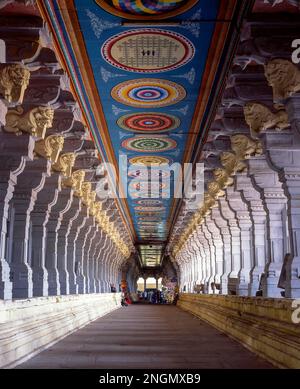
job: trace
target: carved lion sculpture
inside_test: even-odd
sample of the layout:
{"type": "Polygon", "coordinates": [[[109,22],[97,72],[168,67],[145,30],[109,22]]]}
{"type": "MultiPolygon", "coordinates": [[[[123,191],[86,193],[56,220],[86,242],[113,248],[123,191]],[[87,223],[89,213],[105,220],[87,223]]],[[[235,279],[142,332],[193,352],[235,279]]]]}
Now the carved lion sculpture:
{"type": "Polygon", "coordinates": [[[18,64],[12,64],[4,67],[0,69],[0,92],[8,102],[22,103],[23,101],[25,91],[29,83],[30,75],[30,71],[22,65],[18,64]]]}
{"type": "Polygon", "coordinates": [[[289,127],[288,116],[285,110],[280,110],[276,113],[272,113],[269,108],[261,104],[255,103],[247,103],[244,107],[244,114],[246,122],[249,126],[251,131],[254,136],[257,136],[260,132],[265,131],[270,128],[276,128],[277,130],[281,130],[285,128],[289,127]]]}
{"type": "Polygon", "coordinates": [[[262,153],[262,146],[260,142],[261,141],[256,141],[246,136],[241,134],[236,134],[238,135],[233,135],[231,138],[231,145],[232,149],[235,153],[239,159],[247,159],[253,156],[261,155],[262,153]]]}
{"type": "Polygon", "coordinates": [[[60,156],[57,163],[53,164],[52,167],[55,171],[61,172],[65,177],[70,177],[72,173],[72,169],[74,166],[76,158],[76,155],[77,154],[69,152],[71,153],[65,153],[61,155],[60,156]]]}
{"type": "Polygon", "coordinates": [[[35,144],[35,152],[39,155],[45,158],[50,160],[52,163],[56,163],[58,159],[59,155],[63,148],[64,142],[64,138],[63,136],[55,135],[50,135],[44,140],[37,141],[35,144]]]}
{"type": "Polygon", "coordinates": [[[221,187],[219,183],[215,181],[211,181],[213,182],[208,183],[207,188],[208,188],[208,192],[211,196],[212,197],[216,199],[219,197],[224,195],[225,194],[221,187]]]}
{"type": "Polygon", "coordinates": [[[213,171],[213,173],[215,178],[218,184],[223,188],[233,185],[233,178],[229,176],[228,172],[224,169],[220,168],[218,168],[213,171]]]}
{"type": "Polygon", "coordinates": [[[74,190],[76,195],[81,195],[81,190],[82,184],[84,180],[85,176],[85,171],[81,170],[76,170],[78,171],[73,172],[71,178],[70,183],[71,181],[71,186],[74,190]]]}
{"type": "Polygon", "coordinates": [[[244,172],[247,166],[244,162],[239,160],[236,155],[231,152],[224,152],[220,155],[220,159],[222,164],[228,173],[233,174],[237,172],[244,172]]]}
{"type": "Polygon", "coordinates": [[[15,108],[17,109],[12,109],[7,112],[6,119],[5,131],[15,133],[18,135],[24,132],[28,133],[39,138],[44,138],[46,133],[47,128],[53,127],[52,126],[54,114],[54,110],[50,108],[46,107],[38,107],[31,110],[24,114],[24,110],[20,107],[15,108]]]}
{"type": "Polygon", "coordinates": [[[268,62],[265,66],[265,75],[267,79],[269,84],[273,89],[273,98],[276,102],[287,98],[300,90],[300,71],[297,66],[288,60],[284,59],[273,59],[268,62]]]}
{"type": "Polygon", "coordinates": [[[90,202],[90,196],[92,187],[90,182],[83,182],[81,187],[82,193],[82,199],[85,205],[88,206],[89,206],[90,202]]]}

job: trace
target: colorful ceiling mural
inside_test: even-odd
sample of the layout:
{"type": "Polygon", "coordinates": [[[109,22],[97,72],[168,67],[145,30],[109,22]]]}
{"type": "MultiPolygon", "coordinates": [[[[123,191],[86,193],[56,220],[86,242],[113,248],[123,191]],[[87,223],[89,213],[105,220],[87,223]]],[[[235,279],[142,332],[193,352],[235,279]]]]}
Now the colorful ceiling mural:
{"type": "MultiPolygon", "coordinates": [[[[138,243],[155,242],[162,249],[169,233],[170,214],[173,206],[174,176],[168,168],[172,163],[183,163],[187,145],[191,146],[190,133],[200,132],[202,128],[192,128],[192,124],[199,113],[205,71],[209,71],[208,54],[216,33],[216,25],[224,22],[224,8],[219,0],[132,0],[75,0],[65,5],[66,0],[48,0],[45,7],[61,46],[65,49],[63,55],[85,108],[90,121],[90,128],[103,160],[112,161],[118,166],[120,155],[125,155],[130,171],[125,170],[120,166],[122,180],[127,179],[129,197],[122,202],[125,217],[130,216],[129,224],[133,227],[138,243]],[[151,172],[152,186],[148,185],[150,178],[148,170],[151,165],[156,168],[151,172]],[[170,180],[167,188],[162,179],[170,180]],[[216,23],[218,16],[221,21],[216,23]]],[[[142,249],[140,254],[147,257],[147,249],[142,249]]],[[[161,258],[161,254],[155,253],[154,258],[161,258]]]]}

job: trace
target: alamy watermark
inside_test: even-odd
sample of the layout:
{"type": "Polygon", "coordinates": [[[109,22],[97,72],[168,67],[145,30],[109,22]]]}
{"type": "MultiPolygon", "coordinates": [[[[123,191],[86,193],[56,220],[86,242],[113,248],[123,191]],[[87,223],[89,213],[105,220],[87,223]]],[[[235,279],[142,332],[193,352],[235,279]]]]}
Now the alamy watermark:
{"type": "Polygon", "coordinates": [[[292,62],[295,64],[299,64],[300,62],[300,39],[296,39],[292,41],[292,48],[296,48],[295,49],[292,53],[292,62]]]}
{"type": "Polygon", "coordinates": [[[127,155],[120,154],[119,159],[119,178],[117,181],[117,173],[114,165],[106,162],[99,165],[97,169],[97,174],[99,178],[96,188],[96,192],[99,198],[116,198],[116,197],[136,199],[157,199],[184,198],[190,209],[197,209],[203,203],[204,185],[204,163],[198,163],[193,166],[191,163],[185,163],[183,166],[179,163],[168,164],[166,163],[159,164],[159,157],[157,163],[150,163],[156,160],[142,156],[144,163],[134,164],[128,164],[128,159],[127,155]]]}
{"type": "Polygon", "coordinates": [[[295,310],[292,313],[291,319],[294,324],[299,324],[300,322],[300,298],[292,301],[292,305],[291,307],[295,310]]]}

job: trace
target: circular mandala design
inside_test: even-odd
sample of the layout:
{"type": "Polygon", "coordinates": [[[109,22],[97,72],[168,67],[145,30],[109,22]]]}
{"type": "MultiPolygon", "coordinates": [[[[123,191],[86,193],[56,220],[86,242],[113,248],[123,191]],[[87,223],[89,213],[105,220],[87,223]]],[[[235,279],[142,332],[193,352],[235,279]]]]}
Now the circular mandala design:
{"type": "Polygon", "coordinates": [[[135,114],[122,115],[117,121],[118,126],[125,130],[132,132],[143,133],[157,133],[169,131],[176,129],[180,126],[180,119],[172,115],[152,112],[147,113],[135,114]]]}
{"type": "Polygon", "coordinates": [[[137,213],[136,211],[136,215],[145,216],[153,216],[156,214],[153,212],[142,212],[138,211],[137,213]]]}
{"type": "Polygon", "coordinates": [[[136,19],[137,15],[138,17],[144,20],[163,19],[179,15],[188,10],[198,2],[198,0],[96,0],[96,3],[104,9],[114,15],[129,19],[136,19]]]}
{"type": "Polygon", "coordinates": [[[148,190],[151,188],[152,191],[157,191],[157,190],[166,188],[166,183],[164,183],[143,181],[141,182],[131,182],[129,185],[129,187],[142,192],[144,193],[148,193],[148,190]]]}
{"type": "Polygon", "coordinates": [[[148,217],[139,217],[139,220],[153,222],[159,222],[162,220],[156,217],[152,217],[146,216],[148,217]]]}
{"type": "Polygon", "coordinates": [[[150,212],[160,212],[165,210],[165,207],[151,207],[147,206],[147,207],[140,206],[136,206],[135,208],[134,206],[135,211],[150,212]]]}
{"type": "Polygon", "coordinates": [[[151,136],[134,136],[136,137],[129,138],[123,141],[121,145],[126,149],[131,151],[150,152],[163,152],[168,151],[174,149],[177,145],[176,141],[170,138],[164,136],[160,136],[155,137],[151,136]]]}
{"type": "Polygon", "coordinates": [[[147,200],[142,200],[136,201],[136,204],[144,206],[159,206],[163,204],[162,201],[158,200],[154,200],[151,199],[147,200]]]}
{"type": "Polygon", "coordinates": [[[141,29],[139,30],[131,30],[115,35],[107,40],[103,45],[101,49],[101,55],[109,64],[123,70],[128,71],[142,73],[154,73],[173,70],[178,68],[186,64],[194,57],[195,49],[192,43],[185,37],[175,32],[157,29],[141,29]]]}
{"type": "Polygon", "coordinates": [[[129,159],[129,163],[132,165],[157,166],[170,163],[170,160],[167,158],[159,156],[141,156],[137,157],[134,157],[129,159]]]}
{"type": "Polygon", "coordinates": [[[151,108],[168,106],[177,103],[186,97],[186,90],[180,85],[170,81],[161,79],[139,79],[137,80],[126,81],[115,86],[111,92],[112,97],[117,101],[126,105],[134,107],[143,107],[141,108],[149,107],[151,108]]]}
{"type": "Polygon", "coordinates": [[[145,169],[138,169],[134,171],[134,170],[129,171],[128,174],[129,177],[139,178],[142,180],[148,180],[149,176],[149,174],[152,179],[158,179],[159,177],[164,178],[169,178],[171,174],[169,169],[164,169],[163,167],[159,169],[153,168],[151,170],[145,169]]]}

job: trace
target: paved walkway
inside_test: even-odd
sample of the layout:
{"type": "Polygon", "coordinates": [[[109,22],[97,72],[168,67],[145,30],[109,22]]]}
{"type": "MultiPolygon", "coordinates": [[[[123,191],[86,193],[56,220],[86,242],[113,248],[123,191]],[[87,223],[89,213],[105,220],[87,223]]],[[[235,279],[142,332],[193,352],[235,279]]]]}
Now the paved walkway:
{"type": "Polygon", "coordinates": [[[20,368],[159,368],[271,368],[268,363],[250,352],[238,343],[191,315],[174,306],[134,305],[128,307],[124,307],[95,321],[65,338],[56,344],[18,367],[20,368]]]}

